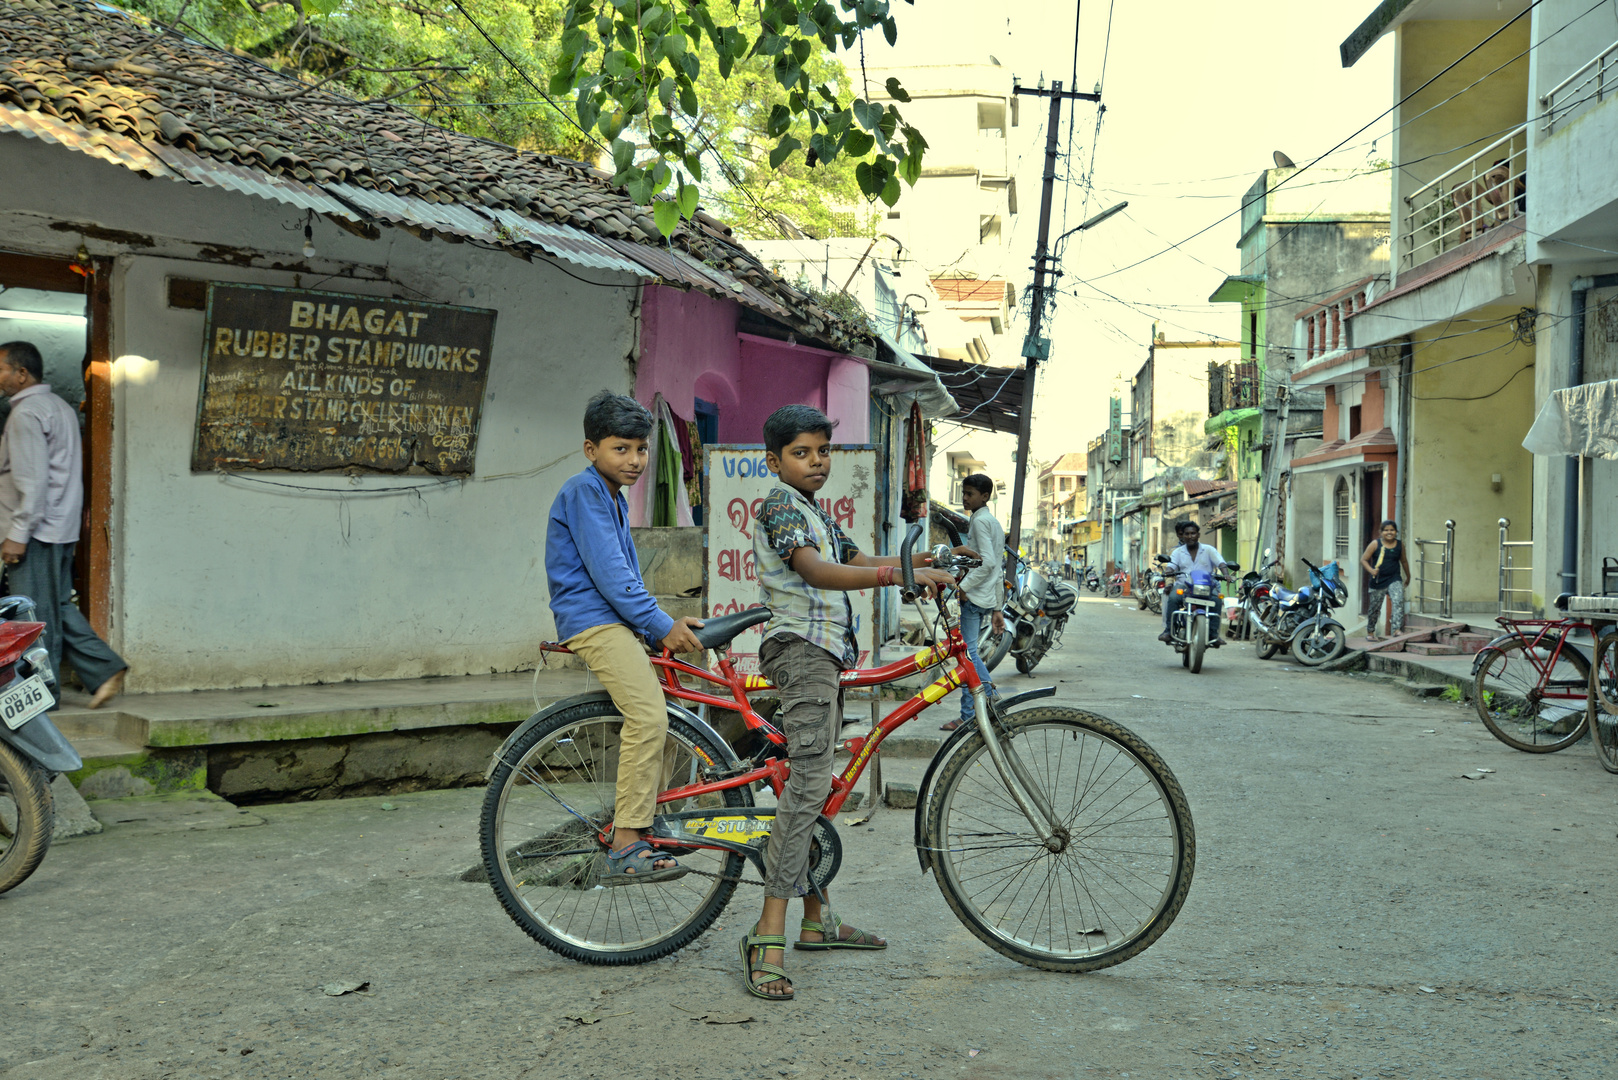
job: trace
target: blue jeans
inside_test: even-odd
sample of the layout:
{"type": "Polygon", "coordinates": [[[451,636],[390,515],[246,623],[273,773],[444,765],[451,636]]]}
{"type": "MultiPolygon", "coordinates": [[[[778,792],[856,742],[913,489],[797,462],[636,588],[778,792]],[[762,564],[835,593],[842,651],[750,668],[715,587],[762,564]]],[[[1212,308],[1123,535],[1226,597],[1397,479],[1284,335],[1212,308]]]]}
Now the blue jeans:
{"type": "MultiPolygon", "coordinates": [[[[985,623],[992,613],[971,603],[963,597],[960,603],[960,627],[967,646],[969,656],[976,669],[987,695],[991,696],[995,694],[989,672],[979,654],[978,643],[985,623]]],[[[973,695],[964,686],[960,692],[960,718],[962,723],[975,723],[976,716],[973,695]]]]}

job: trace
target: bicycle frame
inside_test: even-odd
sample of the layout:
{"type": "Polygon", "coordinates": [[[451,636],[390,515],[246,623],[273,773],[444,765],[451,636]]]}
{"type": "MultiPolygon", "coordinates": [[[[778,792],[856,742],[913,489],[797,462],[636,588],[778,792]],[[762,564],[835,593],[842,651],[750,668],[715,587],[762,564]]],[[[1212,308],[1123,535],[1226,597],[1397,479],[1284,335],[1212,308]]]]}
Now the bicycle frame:
{"type": "Polygon", "coordinates": [[[1554,680],[1549,677],[1566,648],[1576,648],[1568,644],[1568,637],[1576,630],[1593,631],[1592,625],[1581,620],[1565,619],[1513,619],[1502,617],[1495,621],[1512,636],[1523,642],[1525,656],[1539,673],[1535,688],[1541,699],[1586,699],[1589,692],[1587,680],[1554,680]],[[1554,649],[1543,643],[1548,635],[1555,635],[1554,649]],[[1561,692],[1552,691],[1552,687],[1561,688],[1561,692]]]}
{"type": "MultiPolygon", "coordinates": [[[[904,659],[880,667],[845,671],[839,680],[844,689],[882,685],[955,659],[956,663],[875,725],[869,735],[842,740],[842,748],[850,752],[852,761],[834,780],[822,813],[829,818],[837,814],[882,741],[893,732],[961,686],[976,695],[983,685],[967,653],[967,647],[957,624],[947,626],[943,640],[904,659]]],[[[665,651],[651,660],[666,696],[681,701],[739,712],[748,730],[760,732],[772,745],[785,746],[786,736],[754,711],[746,694],[774,688],[764,677],[737,673],[727,652],[719,658],[716,671],[695,666],[665,651]],[[681,675],[726,689],[728,697],[683,685],[681,675]]],[[[765,781],[779,797],[791,766],[785,758],[772,758],[741,773],[660,792],[656,799],[659,805],[765,781]]],[[[540,645],[543,652],[571,653],[565,646],[545,641],[540,645]]]]}

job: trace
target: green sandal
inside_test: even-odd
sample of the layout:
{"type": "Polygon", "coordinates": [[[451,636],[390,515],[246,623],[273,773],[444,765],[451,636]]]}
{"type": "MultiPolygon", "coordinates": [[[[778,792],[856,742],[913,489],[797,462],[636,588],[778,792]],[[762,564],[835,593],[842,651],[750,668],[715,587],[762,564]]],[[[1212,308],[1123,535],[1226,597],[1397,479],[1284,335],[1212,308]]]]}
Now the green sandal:
{"type": "Polygon", "coordinates": [[[770,948],[785,948],[785,935],[758,935],[756,923],[752,931],[742,937],[740,944],[741,957],[744,967],[744,975],[749,993],[756,997],[776,1002],[792,1000],[795,993],[787,973],[781,966],[764,962],[762,950],[770,948]],[[787,983],[787,992],[783,994],[768,993],[760,989],[760,985],[780,980],[787,983]],[[751,961],[751,951],[756,948],[761,950],[760,961],[756,963],[751,961]],[[755,974],[764,974],[770,977],[756,978],[755,974]]]}
{"type": "Polygon", "coordinates": [[[819,923],[806,919],[802,920],[800,927],[801,931],[820,932],[824,940],[817,942],[796,941],[793,948],[805,951],[827,951],[837,949],[878,950],[887,948],[887,941],[879,942],[875,936],[865,931],[850,927],[851,933],[847,938],[838,937],[840,930],[845,924],[834,912],[828,912],[831,928],[830,933],[819,923]]]}

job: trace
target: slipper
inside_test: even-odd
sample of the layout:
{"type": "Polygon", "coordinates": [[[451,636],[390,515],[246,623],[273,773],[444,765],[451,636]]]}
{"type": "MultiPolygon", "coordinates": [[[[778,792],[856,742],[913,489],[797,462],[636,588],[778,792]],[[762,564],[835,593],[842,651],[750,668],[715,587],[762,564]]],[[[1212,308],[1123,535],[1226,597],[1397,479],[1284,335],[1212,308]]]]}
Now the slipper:
{"type": "Polygon", "coordinates": [[[940,730],[945,731],[954,731],[960,726],[961,722],[959,719],[953,719],[940,725],[940,730]]]}
{"type": "Polygon", "coordinates": [[[756,923],[752,931],[743,935],[740,944],[741,957],[744,967],[744,975],[749,993],[756,997],[777,1002],[792,1000],[795,994],[787,973],[781,966],[764,962],[762,949],[786,947],[784,935],[758,935],[756,923]],[[759,986],[776,981],[786,981],[788,989],[785,994],[773,994],[762,990],[759,986]],[[755,963],[749,959],[754,948],[761,950],[759,961],[755,963]],[[760,973],[768,977],[757,978],[760,973]]]}
{"type": "Polygon", "coordinates": [[[689,873],[689,869],[678,864],[658,870],[654,865],[659,861],[672,858],[669,854],[655,849],[646,840],[639,840],[618,851],[609,851],[607,857],[608,872],[601,877],[600,884],[605,887],[655,883],[677,879],[689,873]]]}
{"type": "Polygon", "coordinates": [[[827,939],[817,942],[795,941],[794,949],[806,951],[828,951],[838,949],[869,950],[879,950],[888,948],[887,942],[879,942],[875,936],[857,928],[849,927],[851,933],[845,938],[838,935],[844,924],[835,913],[827,911],[830,932],[820,923],[805,919],[801,923],[800,930],[820,933],[827,939]]]}

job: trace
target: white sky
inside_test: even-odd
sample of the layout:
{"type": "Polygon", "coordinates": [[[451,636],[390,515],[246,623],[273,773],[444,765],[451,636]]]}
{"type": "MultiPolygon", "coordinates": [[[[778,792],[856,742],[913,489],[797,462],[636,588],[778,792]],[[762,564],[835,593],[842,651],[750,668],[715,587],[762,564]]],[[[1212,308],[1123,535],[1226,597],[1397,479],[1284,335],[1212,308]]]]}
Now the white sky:
{"type": "MultiPolygon", "coordinates": [[[[1153,319],[1171,340],[1238,336],[1238,305],[1206,302],[1226,274],[1239,272],[1237,212],[1241,195],[1280,149],[1302,166],[1392,105],[1392,43],[1384,38],[1352,69],[1341,68],[1338,45],[1375,8],[1375,0],[1331,6],[1316,0],[1277,0],[1261,5],[1215,5],[1203,0],[1083,0],[1076,86],[1088,92],[1101,77],[1103,45],[1110,41],[1102,95],[1106,110],[1094,158],[1093,193],[1060,179],[1066,170],[1079,179],[1090,165],[1096,106],[1076,101],[1076,114],[1071,165],[1059,161],[1051,236],[1125,199],[1128,210],[1075,237],[1068,249],[1061,286],[1067,291],[1049,325],[1053,362],[1042,366],[1031,453],[1038,460],[1080,450],[1106,426],[1106,404],[1118,376],[1129,377],[1143,364],[1153,319]],[[1207,232],[1136,268],[1111,273],[1212,225],[1207,232]],[[1107,299],[1086,286],[1084,279],[1120,299],[1107,299]]],[[[1024,0],[995,5],[976,0],[920,0],[894,4],[902,55],[917,49],[935,63],[995,56],[1026,85],[1072,76],[1075,2],[1024,0]]],[[[1024,97],[1020,126],[1008,132],[1018,156],[1019,213],[1007,238],[1012,267],[1029,267],[1037,231],[1046,103],[1024,97]]],[[[1391,154],[1385,119],[1321,165],[1351,168],[1391,154]]],[[[1027,321],[1018,320],[1010,352],[1019,352],[1027,321]]]]}

